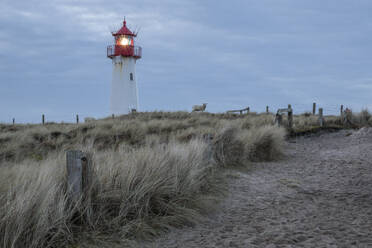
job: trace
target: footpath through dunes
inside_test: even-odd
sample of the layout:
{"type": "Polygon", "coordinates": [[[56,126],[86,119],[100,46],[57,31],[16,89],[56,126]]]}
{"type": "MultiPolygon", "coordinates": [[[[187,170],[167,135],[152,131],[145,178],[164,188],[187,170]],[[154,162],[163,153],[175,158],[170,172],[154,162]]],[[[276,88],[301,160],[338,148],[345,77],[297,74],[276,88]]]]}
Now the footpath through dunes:
{"type": "Polygon", "coordinates": [[[228,196],[221,205],[221,209],[193,228],[174,230],[168,234],[150,243],[141,244],[142,247],[186,247],[190,248],[199,247],[262,247],[266,248],[285,247],[372,247],[372,129],[362,129],[358,131],[342,131],[335,133],[326,133],[309,137],[302,137],[291,139],[286,146],[286,158],[279,162],[263,163],[256,163],[247,171],[235,171],[229,180],[230,186],[228,196]]]}

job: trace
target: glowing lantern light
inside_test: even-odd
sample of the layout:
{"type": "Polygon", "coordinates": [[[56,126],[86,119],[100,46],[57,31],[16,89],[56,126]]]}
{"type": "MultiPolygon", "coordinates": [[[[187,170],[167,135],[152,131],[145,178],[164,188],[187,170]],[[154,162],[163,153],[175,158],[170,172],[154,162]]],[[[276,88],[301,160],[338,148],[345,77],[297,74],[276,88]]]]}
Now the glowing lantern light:
{"type": "Polygon", "coordinates": [[[130,45],[130,40],[124,37],[122,38],[121,38],[119,43],[121,44],[119,45],[127,46],[125,45],[130,45]]]}

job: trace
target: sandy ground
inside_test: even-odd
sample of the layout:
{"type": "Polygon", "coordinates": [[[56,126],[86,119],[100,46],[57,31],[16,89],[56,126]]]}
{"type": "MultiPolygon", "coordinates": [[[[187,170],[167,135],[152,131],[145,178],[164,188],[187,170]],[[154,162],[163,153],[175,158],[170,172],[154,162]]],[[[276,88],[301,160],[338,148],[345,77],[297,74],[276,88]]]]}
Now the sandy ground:
{"type": "Polygon", "coordinates": [[[203,247],[262,247],[266,248],[285,247],[343,247],[347,248],[358,247],[372,247],[372,129],[364,129],[357,131],[342,131],[335,133],[320,134],[309,137],[301,137],[290,140],[286,148],[286,158],[279,162],[261,163],[255,163],[249,171],[243,172],[234,172],[235,176],[229,180],[230,185],[229,195],[221,205],[221,209],[193,228],[186,228],[173,231],[150,244],[142,244],[143,247],[186,247],[190,248],[203,247]]]}

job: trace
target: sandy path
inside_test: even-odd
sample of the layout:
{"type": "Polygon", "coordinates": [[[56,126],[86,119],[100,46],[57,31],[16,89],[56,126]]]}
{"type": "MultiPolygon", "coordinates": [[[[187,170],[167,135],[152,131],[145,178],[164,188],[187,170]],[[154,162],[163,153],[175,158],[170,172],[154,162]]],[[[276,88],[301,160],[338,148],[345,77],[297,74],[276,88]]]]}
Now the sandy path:
{"type": "Polygon", "coordinates": [[[285,247],[343,247],[347,248],[358,247],[372,247],[372,129],[355,132],[348,137],[346,131],[309,137],[293,139],[287,145],[287,158],[279,162],[267,163],[256,163],[250,171],[244,172],[234,172],[238,177],[230,180],[230,194],[221,206],[221,210],[211,216],[193,228],[187,228],[180,230],[175,230],[165,236],[160,238],[150,245],[142,245],[148,247],[262,247],[266,248],[285,247]]]}

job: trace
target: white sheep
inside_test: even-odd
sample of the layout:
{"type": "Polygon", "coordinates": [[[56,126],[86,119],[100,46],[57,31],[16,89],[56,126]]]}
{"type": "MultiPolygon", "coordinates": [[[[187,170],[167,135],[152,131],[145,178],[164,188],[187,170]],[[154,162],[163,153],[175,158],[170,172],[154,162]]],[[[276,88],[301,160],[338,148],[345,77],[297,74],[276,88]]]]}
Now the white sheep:
{"type": "Polygon", "coordinates": [[[202,112],[206,109],[207,103],[203,103],[202,105],[194,105],[192,108],[192,112],[202,111],[200,112],[202,112]]]}
{"type": "Polygon", "coordinates": [[[97,119],[91,117],[87,117],[85,118],[84,119],[85,123],[92,122],[93,122],[97,119]]]}

